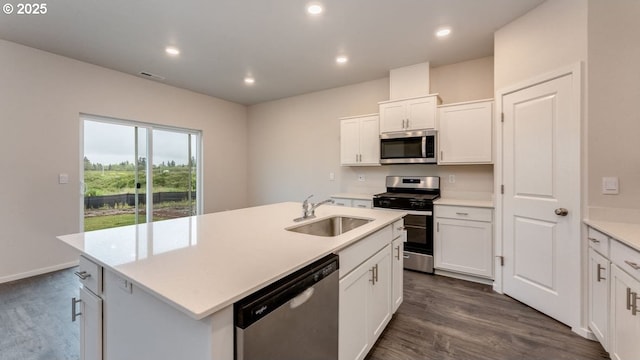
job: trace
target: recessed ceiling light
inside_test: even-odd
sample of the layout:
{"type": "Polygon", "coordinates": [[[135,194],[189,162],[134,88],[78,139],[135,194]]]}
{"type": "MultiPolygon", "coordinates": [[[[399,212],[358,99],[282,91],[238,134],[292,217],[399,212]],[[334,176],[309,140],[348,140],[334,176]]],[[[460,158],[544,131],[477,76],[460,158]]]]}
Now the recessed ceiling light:
{"type": "Polygon", "coordinates": [[[322,13],[323,11],[323,6],[317,3],[309,3],[307,7],[307,12],[311,15],[318,15],[322,13]]]}
{"type": "Polygon", "coordinates": [[[449,28],[443,28],[438,30],[437,29],[436,36],[439,37],[444,37],[448,36],[451,32],[451,29],[449,28]]]}
{"type": "Polygon", "coordinates": [[[165,52],[170,55],[175,56],[179,55],[180,54],[180,50],[179,49],[175,47],[170,46],[165,48],[165,52]]]}
{"type": "Polygon", "coordinates": [[[336,63],[340,64],[344,64],[348,62],[348,58],[345,56],[340,56],[336,57],[336,63]]]}
{"type": "Polygon", "coordinates": [[[255,79],[252,77],[248,76],[244,78],[244,80],[245,84],[251,85],[255,83],[255,79]]]}

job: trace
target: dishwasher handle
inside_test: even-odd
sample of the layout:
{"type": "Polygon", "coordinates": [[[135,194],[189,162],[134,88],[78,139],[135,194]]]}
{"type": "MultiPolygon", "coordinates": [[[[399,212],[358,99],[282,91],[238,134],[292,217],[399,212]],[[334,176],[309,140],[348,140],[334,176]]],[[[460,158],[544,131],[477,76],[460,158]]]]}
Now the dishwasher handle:
{"type": "Polygon", "coordinates": [[[290,309],[294,309],[302,305],[308,301],[313,295],[314,293],[314,287],[310,287],[307,289],[299,295],[292,299],[290,303],[290,309]]]}

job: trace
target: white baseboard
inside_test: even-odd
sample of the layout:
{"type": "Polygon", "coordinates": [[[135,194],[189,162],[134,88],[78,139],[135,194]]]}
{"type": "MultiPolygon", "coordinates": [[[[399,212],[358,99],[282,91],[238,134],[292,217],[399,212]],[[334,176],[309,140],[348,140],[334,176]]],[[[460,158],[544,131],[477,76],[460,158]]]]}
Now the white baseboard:
{"type": "Polygon", "coordinates": [[[78,260],[70,262],[56,265],[48,267],[42,268],[37,269],[26,272],[0,277],[0,284],[12,281],[19,280],[27,278],[34,276],[43,274],[68,268],[73,267],[78,265],[78,260]]]}
{"type": "Polygon", "coordinates": [[[572,327],[571,330],[575,333],[583,337],[584,338],[594,341],[598,341],[598,340],[590,329],[583,327],[572,327]]]}

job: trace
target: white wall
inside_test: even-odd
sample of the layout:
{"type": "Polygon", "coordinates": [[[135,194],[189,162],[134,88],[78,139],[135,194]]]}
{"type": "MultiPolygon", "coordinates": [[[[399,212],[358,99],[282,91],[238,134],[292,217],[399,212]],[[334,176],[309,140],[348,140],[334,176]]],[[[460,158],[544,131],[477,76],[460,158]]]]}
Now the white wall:
{"type": "Polygon", "coordinates": [[[494,57],[490,56],[464,62],[436,67],[431,69],[431,92],[438,93],[442,100],[443,104],[447,104],[475,100],[494,98],[494,57]]]}
{"type": "Polygon", "coordinates": [[[589,93],[588,97],[589,125],[588,143],[589,165],[588,179],[589,217],[607,220],[640,222],[640,151],[637,143],[640,138],[640,111],[637,103],[640,98],[640,47],[638,43],[640,32],[640,1],[622,0],[607,1],[591,0],[589,4],[588,26],[589,46],[589,93]],[[603,195],[601,191],[602,177],[615,176],[619,178],[620,191],[619,195],[603,195]]]}
{"type": "Polygon", "coordinates": [[[202,130],[204,143],[204,212],[210,212],[247,206],[247,138],[246,107],[207,96],[168,86],[9,42],[0,40],[0,122],[0,168],[3,172],[0,181],[0,282],[7,281],[59,268],[77,260],[77,255],[55,239],[56,235],[79,232],[80,228],[80,148],[79,113],[83,113],[183,127],[202,130]],[[58,173],[69,173],[70,184],[58,185],[58,173]]]}
{"type": "Polygon", "coordinates": [[[568,66],[587,59],[587,38],[586,34],[587,10],[587,1],[581,0],[552,0],[545,2],[525,15],[500,29],[495,34],[494,43],[495,89],[499,90],[556,69],[568,66]]]}
{"type": "MultiPolygon", "coordinates": [[[[491,197],[493,182],[493,169],[491,165],[471,166],[401,165],[373,167],[341,167],[339,158],[340,144],[339,117],[378,113],[378,102],[389,100],[389,78],[357,84],[288,98],[256,105],[249,107],[249,200],[252,205],[257,205],[282,201],[302,201],[308,194],[314,194],[316,202],[338,192],[373,193],[384,191],[385,175],[430,175],[443,177],[443,193],[482,198],[491,197]],[[444,181],[450,174],[456,175],[455,185],[444,181]],[[335,181],[329,181],[329,172],[335,173],[335,181]],[[357,180],[359,174],[365,175],[365,182],[357,180]]],[[[442,67],[442,75],[439,68],[432,69],[431,75],[439,79],[438,84],[431,84],[431,92],[439,92],[451,99],[463,101],[493,97],[493,81],[485,74],[494,72],[490,57],[442,67]],[[467,74],[468,83],[456,80],[449,83],[445,79],[452,74],[467,74]],[[474,98],[463,92],[469,88],[473,89],[474,98]]]]}

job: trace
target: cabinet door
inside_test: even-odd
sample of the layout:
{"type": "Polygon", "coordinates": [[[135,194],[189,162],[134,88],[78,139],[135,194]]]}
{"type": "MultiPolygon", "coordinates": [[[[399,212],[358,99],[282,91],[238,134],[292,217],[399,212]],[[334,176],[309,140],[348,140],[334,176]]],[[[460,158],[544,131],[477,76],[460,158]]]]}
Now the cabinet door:
{"type": "Polygon", "coordinates": [[[640,283],[615,265],[611,265],[611,311],[610,315],[611,325],[611,336],[609,346],[609,351],[612,359],[617,360],[628,360],[637,359],[640,352],[640,316],[640,299],[633,300],[633,296],[640,294],[640,283]],[[632,312],[634,301],[638,308],[635,316],[632,312]]]}
{"type": "Polygon", "coordinates": [[[380,160],[380,153],[379,116],[363,117],[360,122],[360,143],[359,148],[360,158],[360,162],[364,164],[369,164],[378,165],[380,160]]]}
{"type": "Polygon", "coordinates": [[[399,131],[405,131],[406,109],[404,102],[393,102],[391,103],[384,103],[379,106],[380,118],[380,133],[394,132],[399,131]]]}
{"type": "Polygon", "coordinates": [[[440,151],[439,164],[492,163],[492,131],[493,102],[482,102],[456,106],[440,107],[439,112],[439,145],[440,151]]]}
{"type": "Polygon", "coordinates": [[[372,338],[371,343],[375,342],[391,319],[391,277],[392,273],[391,264],[391,248],[387,246],[372,258],[375,275],[375,280],[370,287],[370,310],[369,317],[370,325],[369,327],[372,338]]]}
{"type": "Polygon", "coordinates": [[[434,250],[436,268],[465,273],[489,278],[493,278],[493,254],[492,227],[491,223],[478,221],[473,221],[442,218],[436,218],[436,226],[434,250]]]}
{"type": "Polygon", "coordinates": [[[81,309],[80,322],[80,360],[102,360],[102,299],[83,287],[80,290],[81,309]]]}
{"type": "Polygon", "coordinates": [[[406,129],[408,130],[431,129],[435,128],[436,123],[437,105],[437,96],[430,96],[424,98],[414,99],[406,101],[407,120],[406,129]]]}
{"type": "Polygon", "coordinates": [[[341,151],[341,165],[352,164],[357,164],[359,159],[359,119],[349,119],[347,120],[341,120],[341,131],[340,135],[341,151]]]}
{"type": "Polygon", "coordinates": [[[372,344],[367,326],[369,309],[369,297],[371,282],[373,275],[370,271],[371,267],[369,262],[365,262],[354,270],[348,275],[341,279],[339,283],[340,290],[339,305],[339,360],[360,360],[364,358],[372,344]]]}
{"type": "Polygon", "coordinates": [[[392,313],[395,313],[403,301],[403,260],[404,242],[406,239],[406,232],[402,231],[402,235],[394,240],[391,246],[393,266],[392,264],[392,313]]]}
{"type": "Polygon", "coordinates": [[[609,306],[609,274],[610,262],[591,248],[589,250],[589,284],[588,291],[589,301],[588,305],[589,319],[589,327],[593,332],[596,337],[606,350],[608,346],[609,306]]]}

